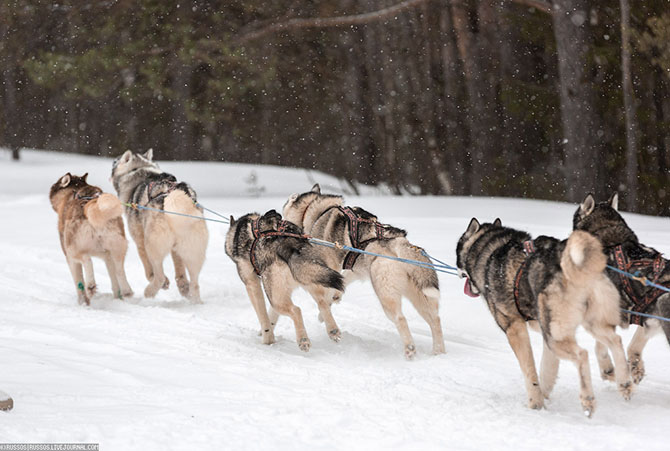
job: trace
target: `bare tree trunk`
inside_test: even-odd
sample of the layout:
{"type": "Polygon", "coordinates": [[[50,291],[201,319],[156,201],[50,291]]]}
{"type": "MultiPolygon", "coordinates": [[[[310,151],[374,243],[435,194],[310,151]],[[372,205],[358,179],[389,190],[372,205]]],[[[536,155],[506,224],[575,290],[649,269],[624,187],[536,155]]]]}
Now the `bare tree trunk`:
{"type": "Polygon", "coordinates": [[[589,53],[592,48],[592,39],[589,23],[590,0],[554,0],[554,12],[552,16],[554,32],[557,47],[564,151],[564,171],[566,183],[566,200],[574,202],[580,201],[589,192],[599,195],[604,195],[604,187],[601,182],[600,158],[602,147],[595,132],[602,129],[596,107],[594,87],[591,79],[589,53]]]}
{"type": "Polygon", "coordinates": [[[622,83],[625,113],[627,150],[626,151],[626,182],[628,190],[626,197],[629,205],[634,205],[638,197],[638,181],[637,138],[636,109],[631,72],[630,16],[630,6],[627,0],[620,0],[621,16],[621,38],[622,42],[621,47],[622,83]]]}
{"type": "MultiPolygon", "coordinates": [[[[468,2],[452,2],[451,10],[459,52],[463,65],[469,105],[468,116],[468,124],[470,131],[470,150],[472,161],[471,194],[476,195],[485,194],[484,180],[489,180],[494,174],[494,161],[498,151],[498,142],[499,126],[495,109],[497,103],[495,89],[488,78],[487,69],[491,68],[492,64],[493,52],[487,39],[480,28],[476,34],[471,27],[472,22],[469,15],[478,13],[472,10],[468,11],[468,2]]],[[[478,5],[478,11],[481,21],[480,27],[492,26],[491,18],[492,6],[489,0],[479,0],[478,5]]]]}

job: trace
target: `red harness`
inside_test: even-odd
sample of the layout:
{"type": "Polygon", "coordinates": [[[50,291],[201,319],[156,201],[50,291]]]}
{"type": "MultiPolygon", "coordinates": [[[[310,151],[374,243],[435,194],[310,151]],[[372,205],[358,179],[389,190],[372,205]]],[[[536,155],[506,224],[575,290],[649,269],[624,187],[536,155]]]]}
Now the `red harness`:
{"type": "MultiPolygon", "coordinates": [[[[353,211],[353,208],[340,206],[336,207],[347,217],[349,228],[349,237],[353,248],[362,249],[374,239],[384,239],[384,230],[386,226],[375,220],[362,218],[353,211]],[[359,227],[359,223],[364,223],[373,224],[375,228],[375,237],[360,242],[359,227]]],[[[343,264],[343,269],[348,270],[352,269],[357,259],[361,254],[356,252],[350,251],[345,257],[343,264]]]]}
{"type": "Polygon", "coordinates": [[[526,315],[522,310],[519,302],[519,298],[520,284],[524,270],[526,269],[527,264],[529,260],[529,256],[534,253],[536,249],[532,240],[528,240],[523,243],[524,251],[526,257],[519,269],[517,273],[515,278],[514,289],[514,298],[517,309],[526,322],[534,319],[526,315]]]}
{"type": "MultiPolygon", "coordinates": [[[[662,274],[666,264],[666,260],[662,258],[662,254],[658,253],[653,260],[648,258],[630,261],[626,256],[621,245],[614,247],[613,253],[617,268],[623,271],[634,274],[639,271],[648,270],[650,267],[652,271],[648,279],[656,284],[662,274]]],[[[645,289],[642,296],[638,296],[635,292],[631,283],[631,279],[623,274],[619,274],[620,280],[626,293],[633,303],[631,310],[635,312],[644,313],[665,291],[655,288],[650,290],[645,289]]],[[[638,315],[630,315],[630,324],[641,325],[642,321],[642,317],[638,315]]]]}
{"type": "Polygon", "coordinates": [[[297,234],[285,231],[288,224],[288,222],[283,220],[280,222],[277,230],[260,231],[259,218],[255,218],[252,223],[252,231],[254,239],[250,248],[250,260],[255,272],[259,277],[261,274],[261,269],[259,268],[255,254],[256,247],[259,241],[263,238],[271,236],[293,237],[294,238],[305,239],[309,238],[305,235],[297,234]]]}

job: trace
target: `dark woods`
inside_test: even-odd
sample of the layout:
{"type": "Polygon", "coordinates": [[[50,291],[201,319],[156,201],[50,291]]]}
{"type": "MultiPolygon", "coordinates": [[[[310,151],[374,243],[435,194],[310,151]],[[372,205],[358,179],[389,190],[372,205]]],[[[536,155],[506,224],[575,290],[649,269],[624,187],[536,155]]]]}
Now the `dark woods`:
{"type": "Polygon", "coordinates": [[[0,6],[0,145],[11,148],[32,147],[106,155],[153,147],[161,159],[203,159],[291,165],[323,170],[356,182],[389,184],[398,192],[517,196],[577,201],[590,191],[602,198],[615,188],[623,192],[627,210],[667,215],[670,202],[668,179],[670,132],[670,11],[667,0],[636,0],[627,16],[628,0],[367,0],[113,1],[1,1],[0,6]]]}

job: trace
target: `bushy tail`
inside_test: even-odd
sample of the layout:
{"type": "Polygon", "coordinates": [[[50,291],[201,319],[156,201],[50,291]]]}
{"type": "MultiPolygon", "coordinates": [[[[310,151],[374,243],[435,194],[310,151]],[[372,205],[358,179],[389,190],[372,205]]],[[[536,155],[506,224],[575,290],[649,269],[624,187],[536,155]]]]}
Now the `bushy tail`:
{"type": "Polygon", "coordinates": [[[107,193],[102,193],[98,198],[94,199],[87,203],[84,209],[84,214],[93,227],[98,228],[102,228],[111,220],[122,216],[123,212],[122,206],[119,200],[115,195],[107,193]]]}
{"type": "MultiPolygon", "coordinates": [[[[164,210],[199,217],[204,217],[203,212],[197,207],[192,199],[183,190],[175,190],[166,196],[164,203],[164,210]]],[[[172,228],[178,235],[193,228],[206,228],[205,222],[194,218],[171,214],[165,214],[172,228]]]]}
{"type": "Polygon", "coordinates": [[[312,258],[302,258],[297,252],[288,260],[288,265],[293,276],[301,285],[309,285],[313,284],[320,285],[327,288],[331,288],[341,292],[344,292],[344,281],[342,275],[338,272],[331,269],[323,263],[312,258]]]}
{"type": "MultiPolygon", "coordinates": [[[[424,294],[429,298],[439,299],[440,295],[438,277],[436,271],[431,268],[427,268],[406,263],[399,262],[397,263],[406,267],[410,279],[418,290],[424,294]]],[[[404,238],[396,238],[393,246],[397,256],[402,258],[419,261],[424,263],[431,264],[431,262],[427,257],[423,255],[422,249],[411,244],[404,238]]]]}
{"type": "Polygon", "coordinates": [[[596,237],[584,231],[574,231],[570,236],[561,257],[561,267],[566,278],[572,282],[585,282],[589,279],[601,276],[607,264],[607,257],[603,251],[602,245],[596,237]]]}

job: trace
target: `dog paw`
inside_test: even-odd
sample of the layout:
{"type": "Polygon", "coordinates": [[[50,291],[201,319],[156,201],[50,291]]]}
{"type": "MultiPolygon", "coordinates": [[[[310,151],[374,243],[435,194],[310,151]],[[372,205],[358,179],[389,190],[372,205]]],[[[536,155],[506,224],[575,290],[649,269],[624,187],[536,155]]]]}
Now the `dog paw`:
{"type": "Polygon", "coordinates": [[[151,298],[155,297],[158,291],[159,290],[152,285],[154,284],[150,284],[145,288],[144,293],[144,297],[147,298],[151,298]]]}
{"type": "Polygon", "coordinates": [[[301,351],[306,352],[308,352],[309,351],[311,347],[311,343],[309,339],[306,337],[302,338],[301,338],[298,344],[301,351]]]}
{"type": "Polygon", "coordinates": [[[634,384],[629,380],[624,383],[620,384],[619,383],[618,389],[621,394],[626,401],[630,401],[634,387],[634,384]]]}
{"type": "Polygon", "coordinates": [[[531,409],[536,410],[540,410],[544,408],[544,404],[543,397],[539,397],[541,398],[530,398],[528,402],[528,407],[531,409]]]}
{"type": "Polygon", "coordinates": [[[414,357],[416,353],[416,348],[414,344],[410,344],[405,346],[405,352],[404,350],[405,358],[408,360],[412,360],[414,357]]]}
{"type": "Polygon", "coordinates": [[[446,352],[445,348],[444,343],[435,343],[433,347],[433,351],[432,351],[434,355],[445,354],[446,352]]]}
{"type": "Polygon", "coordinates": [[[79,295],[78,298],[78,303],[79,305],[83,305],[90,306],[90,299],[85,295],[79,295]]]}
{"type": "Polygon", "coordinates": [[[166,290],[168,290],[170,285],[169,278],[168,280],[166,276],[166,278],[164,278],[164,281],[162,285],[161,289],[166,290]]]}
{"type": "Polygon", "coordinates": [[[97,285],[93,283],[94,284],[89,284],[86,288],[87,294],[90,298],[91,297],[96,294],[97,290],[97,285]]]}
{"type": "Polygon", "coordinates": [[[591,418],[594,412],[595,412],[596,404],[595,398],[592,396],[587,396],[585,397],[581,397],[581,402],[584,415],[588,418],[591,418]]]}
{"type": "Polygon", "coordinates": [[[613,367],[608,367],[610,368],[603,369],[601,372],[601,378],[606,381],[611,381],[612,383],[615,379],[615,372],[613,367]]]}
{"type": "Polygon", "coordinates": [[[275,338],[273,332],[269,329],[265,329],[267,330],[263,330],[258,334],[262,336],[262,343],[266,345],[269,345],[274,343],[275,342],[275,338]]]}
{"type": "Polygon", "coordinates": [[[177,286],[179,292],[182,296],[187,297],[189,292],[190,286],[189,281],[184,277],[180,277],[176,279],[177,286]]]}
{"type": "Polygon", "coordinates": [[[128,297],[132,297],[134,294],[133,290],[130,288],[129,288],[125,290],[122,290],[121,295],[123,298],[128,297]]]}
{"type": "Polygon", "coordinates": [[[633,382],[638,385],[645,376],[645,371],[644,364],[642,360],[639,356],[629,358],[629,366],[633,382]]]}
{"type": "Polygon", "coordinates": [[[341,332],[338,328],[331,330],[328,332],[329,338],[335,342],[340,342],[341,338],[341,332]]]}

